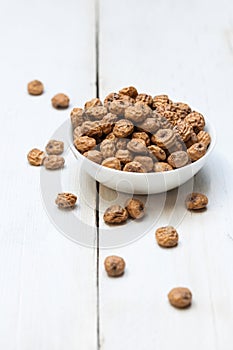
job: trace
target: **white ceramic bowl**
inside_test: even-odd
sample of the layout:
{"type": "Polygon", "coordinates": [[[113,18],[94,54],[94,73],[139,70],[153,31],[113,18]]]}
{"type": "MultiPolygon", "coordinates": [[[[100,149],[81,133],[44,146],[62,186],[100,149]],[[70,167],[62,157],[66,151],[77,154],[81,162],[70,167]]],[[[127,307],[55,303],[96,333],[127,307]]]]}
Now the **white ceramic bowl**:
{"type": "Polygon", "coordinates": [[[164,192],[175,188],[183,184],[192,178],[204,165],[212,152],[216,142],[216,134],[214,128],[207,120],[205,130],[208,131],[211,136],[211,143],[205,155],[200,159],[195,162],[181,168],[166,172],[152,173],[137,173],[114,170],[100,165],[89,160],[78,152],[71,141],[73,153],[89,175],[97,181],[110,188],[122,192],[140,194],[152,194],[164,192]]]}

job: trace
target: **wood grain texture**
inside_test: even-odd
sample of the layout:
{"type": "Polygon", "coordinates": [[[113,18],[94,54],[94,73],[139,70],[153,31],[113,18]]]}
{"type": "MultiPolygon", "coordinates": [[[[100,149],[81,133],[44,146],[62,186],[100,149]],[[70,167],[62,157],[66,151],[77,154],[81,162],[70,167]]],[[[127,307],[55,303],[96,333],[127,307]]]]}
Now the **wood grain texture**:
{"type": "MultiPolygon", "coordinates": [[[[233,303],[232,262],[232,184],[231,180],[232,166],[229,152],[231,140],[232,121],[230,114],[233,71],[232,50],[232,40],[233,6],[231,1],[188,1],[151,1],[135,2],[131,0],[126,2],[120,0],[115,7],[113,1],[102,0],[100,12],[100,83],[101,98],[111,91],[116,91],[124,86],[135,85],[139,91],[154,94],[166,93],[174,100],[186,101],[195,109],[200,111],[213,122],[217,130],[218,141],[216,149],[210,161],[194,179],[194,190],[206,193],[210,202],[208,210],[202,213],[184,212],[182,197],[192,186],[191,182],[180,189],[169,192],[165,199],[161,196],[153,196],[149,200],[144,198],[148,204],[145,228],[154,214],[154,226],[139,240],[124,247],[114,247],[100,251],[100,337],[103,350],[124,348],[131,349],[201,349],[231,350],[232,346],[233,303]],[[157,226],[173,223],[177,228],[180,235],[180,245],[171,251],[162,249],[155,243],[154,232],[157,226]],[[166,294],[175,286],[187,286],[193,291],[193,307],[187,310],[180,311],[170,307],[166,294]],[[104,257],[112,254],[121,255],[126,261],[127,267],[125,276],[115,280],[107,278],[103,268],[104,257]],[[158,205],[163,212],[158,216],[158,205]]],[[[127,196],[116,193],[103,187],[100,191],[100,213],[113,201],[117,201],[123,204],[127,196]]],[[[130,236],[136,227],[130,223],[118,229],[119,234],[130,236]]],[[[100,233],[107,235],[106,226],[100,218],[100,233]]]]}
{"type": "MultiPolygon", "coordinates": [[[[0,27],[1,64],[0,69],[1,81],[0,85],[1,105],[1,149],[0,156],[1,166],[0,279],[0,348],[10,350],[34,350],[97,349],[96,322],[96,252],[73,243],[58,232],[47,215],[41,199],[40,176],[40,169],[28,166],[26,153],[33,147],[43,148],[57,127],[69,117],[70,110],[59,111],[52,108],[50,100],[55,93],[62,92],[67,93],[71,100],[71,108],[77,105],[83,105],[84,101],[95,95],[95,48],[94,7],[92,1],[31,1],[18,1],[10,0],[1,4],[0,27]],[[27,83],[36,78],[41,80],[45,86],[45,94],[37,97],[29,96],[26,91],[27,83]]],[[[95,196],[89,195],[95,192],[95,182],[88,177],[80,177],[77,172],[77,162],[73,156],[66,155],[66,166],[62,172],[62,189],[76,192],[79,198],[76,213],[82,212],[82,218],[90,223],[89,233],[95,238],[95,196]],[[84,196],[81,187],[89,200],[88,204],[83,200],[84,196]]]]}

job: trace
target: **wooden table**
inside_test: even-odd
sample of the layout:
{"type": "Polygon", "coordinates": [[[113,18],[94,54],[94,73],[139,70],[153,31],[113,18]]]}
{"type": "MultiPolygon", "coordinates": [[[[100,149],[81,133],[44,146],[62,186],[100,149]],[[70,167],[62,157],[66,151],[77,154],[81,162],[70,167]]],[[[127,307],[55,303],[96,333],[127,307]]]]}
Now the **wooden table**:
{"type": "MultiPolygon", "coordinates": [[[[1,64],[0,69],[1,129],[0,276],[0,348],[6,350],[93,350],[146,349],[233,350],[233,247],[232,214],[233,197],[232,160],[233,16],[233,2],[229,0],[174,1],[170,0],[123,1],[101,0],[97,3],[91,0],[47,1],[9,0],[1,3],[0,20],[0,32],[1,64]],[[104,249],[100,247],[101,235],[107,233],[101,214],[114,200],[123,203],[127,197],[101,186],[97,194],[95,181],[79,171],[77,162],[71,153],[66,153],[66,167],[61,173],[63,190],[76,192],[79,197],[77,212],[87,228],[82,234],[91,237],[94,248],[87,248],[68,239],[57,230],[46,211],[41,196],[40,169],[28,166],[26,153],[33,147],[43,148],[58,127],[69,118],[71,108],[83,105],[85,101],[98,95],[102,98],[108,93],[129,85],[135,85],[140,92],[149,92],[153,95],[166,92],[172,99],[185,101],[210,119],[217,129],[217,146],[210,161],[195,178],[194,189],[208,194],[210,203],[207,212],[197,214],[187,213],[177,224],[181,243],[176,250],[163,250],[156,245],[154,237],[155,228],[163,224],[177,222],[173,210],[178,190],[167,193],[159,219],[141,238],[130,244],[104,249]],[[172,308],[166,299],[169,289],[179,285],[191,287],[194,299],[192,308],[183,312],[172,308]],[[122,255],[128,264],[124,278],[112,280],[107,277],[103,267],[105,257],[112,254],[122,255]],[[65,92],[71,97],[71,105],[69,111],[57,111],[51,107],[50,100],[56,92],[65,92]],[[35,78],[43,80],[46,92],[40,97],[29,96],[26,91],[27,82],[35,78]]],[[[163,194],[149,198],[147,218],[153,218],[153,209],[163,201],[163,194]]]]}

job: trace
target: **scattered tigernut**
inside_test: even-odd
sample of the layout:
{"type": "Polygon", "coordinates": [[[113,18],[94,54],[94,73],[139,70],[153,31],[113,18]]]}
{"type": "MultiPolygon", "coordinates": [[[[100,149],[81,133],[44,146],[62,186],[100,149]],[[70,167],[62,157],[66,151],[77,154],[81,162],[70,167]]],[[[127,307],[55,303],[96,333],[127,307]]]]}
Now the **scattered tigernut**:
{"type": "Polygon", "coordinates": [[[51,99],[52,105],[54,108],[59,109],[64,109],[69,107],[69,103],[70,101],[68,96],[62,93],[58,93],[60,94],[57,94],[51,99]]]}
{"type": "Polygon", "coordinates": [[[184,166],[189,162],[189,158],[187,152],[183,151],[177,151],[170,154],[167,160],[170,165],[174,168],[179,168],[184,166]]]}
{"type": "Polygon", "coordinates": [[[99,121],[84,121],[81,127],[81,133],[83,136],[96,137],[101,137],[102,135],[102,129],[100,124],[99,121]]]}
{"type": "Polygon", "coordinates": [[[105,159],[104,159],[101,164],[106,167],[117,170],[121,170],[121,164],[119,160],[115,157],[110,157],[105,159]]]}
{"type": "Polygon", "coordinates": [[[124,119],[121,119],[115,123],[115,125],[113,129],[113,133],[116,137],[120,138],[124,138],[128,136],[133,132],[134,128],[134,126],[132,122],[128,120],[124,119]]]}
{"type": "Polygon", "coordinates": [[[183,121],[179,122],[178,122],[174,128],[174,129],[179,135],[184,142],[187,142],[190,138],[192,134],[193,130],[193,129],[191,125],[183,121]]]}
{"type": "Polygon", "coordinates": [[[116,115],[112,113],[107,113],[102,119],[100,123],[102,130],[102,131],[104,134],[108,134],[111,133],[114,126],[117,121],[117,117],[116,115]]]}
{"type": "Polygon", "coordinates": [[[59,155],[63,153],[64,149],[64,142],[56,140],[50,140],[46,146],[46,150],[47,154],[52,155],[59,155]]]}
{"type": "Polygon", "coordinates": [[[56,198],[55,202],[59,208],[65,209],[69,208],[73,208],[75,205],[78,197],[71,193],[59,193],[56,198]]]}
{"type": "Polygon", "coordinates": [[[59,169],[63,167],[65,162],[65,159],[63,157],[56,155],[50,155],[46,157],[45,158],[43,163],[46,169],[53,170],[59,169]]]}
{"type": "Polygon", "coordinates": [[[143,201],[142,203],[139,199],[133,198],[131,199],[129,199],[126,204],[126,208],[130,217],[134,219],[138,219],[142,218],[145,214],[144,210],[144,206],[143,201]]]}
{"type": "Polygon", "coordinates": [[[141,163],[146,170],[147,172],[151,172],[153,168],[154,164],[152,158],[147,156],[136,156],[135,158],[134,156],[134,161],[141,163]]]}
{"type": "Polygon", "coordinates": [[[151,106],[153,102],[153,100],[152,96],[144,93],[141,93],[137,95],[136,99],[136,103],[140,103],[145,104],[149,106],[151,106]]]}
{"type": "Polygon", "coordinates": [[[113,100],[118,100],[119,98],[119,94],[115,93],[111,93],[107,95],[104,100],[104,106],[108,106],[110,102],[115,101],[113,100]]]}
{"type": "Polygon", "coordinates": [[[164,149],[168,149],[172,147],[175,143],[176,141],[176,137],[174,132],[170,129],[159,129],[156,134],[152,135],[151,139],[152,143],[153,143],[160,147],[164,149]]]}
{"type": "Polygon", "coordinates": [[[103,217],[106,224],[120,224],[124,222],[128,219],[128,213],[126,209],[121,207],[120,205],[113,205],[106,209],[106,210],[103,217]]]}
{"type": "Polygon", "coordinates": [[[77,149],[81,152],[89,151],[90,150],[94,148],[95,148],[96,144],[96,140],[95,139],[88,136],[80,136],[74,140],[74,144],[77,149]]]}
{"type": "Polygon", "coordinates": [[[165,162],[156,162],[154,165],[154,171],[156,172],[160,172],[169,171],[173,170],[173,167],[167,163],[165,162]]]}
{"type": "Polygon", "coordinates": [[[38,80],[34,80],[30,82],[29,82],[27,86],[28,92],[31,95],[41,95],[43,93],[44,89],[43,83],[38,80]]]}
{"type": "Polygon", "coordinates": [[[125,118],[130,120],[134,122],[135,123],[142,123],[145,119],[150,117],[152,113],[152,111],[150,107],[144,104],[134,104],[136,105],[129,106],[125,111],[125,118]]]}
{"type": "Polygon", "coordinates": [[[157,229],[155,234],[157,243],[162,247],[164,247],[168,248],[177,246],[179,237],[177,232],[175,228],[172,226],[167,226],[165,227],[161,227],[157,229]]]}
{"type": "Polygon", "coordinates": [[[104,263],[105,269],[109,277],[119,277],[123,275],[124,274],[125,266],[125,262],[123,258],[116,256],[109,256],[105,259],[104,263]]]}
{"type": "Polygon", "coordinates": [[[81,108],[73,108],[70,115],[71,121],[74,130],[77,127],[83,125],[81,124],[87,120],[87,116],[85,114],[84,110],[81,108]]]}
{"type": "Polygon", "coordinates": [[[146,171],[145,167],[140,163],[135,161],[133,161],[128,163],[124,166],[123,171],[131,172],[144,173],[146,172],[146,171]]]}
{"type": "Polygon", "coordinates": [[[153,98],[152,108],[155,109],[160,105],[162,104],[166,104],[164,105],[171,103],[170,99],[169,99],[168,95],[158,95],[153,98]]]}
{"type": "Polygon", "coordinates": [[[116,153],[116,149],[115,142],[107,139],[107,140],[105,139],[100,145],[100,150],[102,154],[103,158],[107,158],[114,157],[115,153],[116,153]]]}
{"type": "Polygon", "coordinates": [[[90,108],[98,106],[102,106],[102,103],[100,99],[98,98],[95,98],[91,99],[92,100],[86,102],[84,106],[84,108],[85,110],[90,108]]]}
{"type": "Polygon", "coordinates": [[[164,150],[158,146],[154,145],[150,145],[152,146],[148,146],[148,149],[151,154],[159,161],[161,160],[162,161],[166,159],[166,154],[164,150]]]}
{"type": "Polygon", "coordinates": [[[45,153],[42,151],[38,149],[35,148],[30,151],[29,152],[27,155],[28,162],[31,164],[29,165],[38,166],[42,165],[45,157],[45,153]]]}
{"type": "Polygon", "coordinates": [[[207,149],[205,145],[202,143],[196,143],[189,147],[187,151],[188,155],[191,160],[191,161],[195,161],[199,159],[205,155],[207,149]]]}
{"type": "Polygon", "coordinates": [[[110,102],[108,107],[109,111],[110,112],[118,116],[124,116],[126,108],[131,104],[127,101],[123,100],[115,100],[111,102],[110,102]]]}
{"type": "Polygon", "coordinates": [[[101,163],[103,159],[103,157],[101,153],[97,150],[90,150],[88,151],[83,153],[83,157],[84,156],[88,159],[98,164],[102,164],[101,163]]]}
{"type": "Polygon", "coordinates": [[[201,131],[197,134],[197,142],[200,143],[204,144],[207,148],[208,147],[211,141],[211,138],[209,133],[203,130],[201,131]]]}
{"type": "Polygon", "coordinates": [[[206,207],[208,204],[208,200],[207,196],[201,193],[199,193],[193,192],[195,193],[190,193],[187,197],[185,202],[187,209],[192,210],[197,210],[206,208],[206,207]]]}
{"type": "Polygon", "coordinates": [[[85,113],[88,117],[89,118],[93,120],[101,120],[107,113],[107,109],[103,106],[94,106],[96,107],[87,108],[89,109],[85,110],[85,113]]]}
{"type": "Polygon", "coordinates": [[[197,133],[202,130],[204,129],[205,125],[205,120],[202,114],[201,114],[197,112],[193,111],[185,117],[185,122],[186,122],[192,126],[195,133],[197,133]]]}
{"type": "Polygon", "coordinates": [[[181,287],[176,287],[178,288],[174,288],[169,292],[168,297],[169,301],[171,305],[177,308],[182,308],[180,309],[186,308],[190,306],[192,302],[192,295],[191,291],[187,288],[181,287]]]}

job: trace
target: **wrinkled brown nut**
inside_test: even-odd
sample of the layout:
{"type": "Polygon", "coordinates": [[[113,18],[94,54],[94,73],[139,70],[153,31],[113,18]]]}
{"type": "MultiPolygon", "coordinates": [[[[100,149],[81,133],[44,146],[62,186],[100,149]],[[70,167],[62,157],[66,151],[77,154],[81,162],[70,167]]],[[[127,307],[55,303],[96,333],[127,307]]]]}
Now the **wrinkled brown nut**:
{"type": "Polygon", "coordinates": [[[46,146],[46,150],[47,154],[52,155],[59,155],[63,153],[64,149],[64,142],[55,140],[50,140],[46,146]]]}
{"type": "Polygon", "coordinates": [[[125,222],[128,218],[128,213],[126,209],[121,207],[120,205],[113,205],[106,209],[106,210],[103,217],[105,222],[109,224],[119,224],[125,222]]]}
{"type": "Polygon", "coordinates": [[[158,161],[162,160],[162,161],[166,159],[166,154],[164,150],[158,146],[154,145],[150,145],[152,146],[148,146],[148,149],[151,155],[152,154],[158,161]]]}
{"type": "Polygon", "coordinates": [[[127,147],[128,150],[134,153],[143,154],[147,154],[148,152],[145,141],[141,139],[133,139],[128,142],[127,147]]]}
{"type": "Polygon", "coordinates": [[[30,82],[29,82],[27,86],[28,92],[31,95],[40,95],[42,94],[44,90],[44,86],[43,86],[42,82],[41,82],[38,80],[34,80],[30,82]]]}
{"type": "Polygon", "coordinates": [[[168,298],[171,305],[177,308],[185,308],[190,306],[192,302],[192,295],[191,291],[187,288],[182,287],[178,287],[171,290],[168,295],[168,298]]]}
{"type": "Polygon", "coordinates": [[[120,138],[124,138],[130,135],[134,130],[134,126],[132,122],[128,120],[124,119],[120,119],[122,120],[117,121],[113,129],[113,132],[116,137],[120,138]]]}
{"type": "Polygon", "coordinates": [[[110,112],[118,116],[124,116],[125,112],[125,111],[130,105],[130,103],[128,101],[124,100],[115,100],[110,103],[109,103],[108,107],[109,111],[110,112]]]}
{"type": "Polygon", "coordinates": [[[79,137],[74,140],[74,144],[77,149],[81,152],[85,152],[90,150],[94,148],[95,148],[96,144],[96,140],[95,139],[88,136],[83,136],[79,137]]]}
{"type": "Polygon", "coordinates": [[[184,166],[189,162],[189,158],[187,152],[183,151],[177,151],[172,153],[171,153],[167,160],[168,163],[174,168],[179,168],[184,166]]]}
{"type": "Polygon", "coordinates": [[[126,164],[127,163],[132,162],[133,158],[133,154],[128,150],[126,149],[122,150],[124,149],[120,149],[116,152],[115,156],[122,164],[126,164]]]}
{"type": "Polygon", "coordinates": [[[81,126],[83,122],[87,120],[87,116],[85,114],[84,110],[81,108],[73,108],[70,115],[71,121],[73,128],[74,129],[79,126],[81,126]]]}
{"type": "Polygon", "coordinates": [[[147,147],[148,146],[150,145],[150,139],[149,135],[145,132],[134,132],[132,135],[132,139],[141,139],[145,141],[147,147]]]}
{"type": "Polygon", "coordinates": [[[63,157],[56,155],[49,155],[49,156],[45,158],[43,163],[46,169],[53,170],[59,169],[63,167],[65,162],[65,159],[63,157]]]}
{"type": "Polygon", "coordinates": [[[211,141],[211,137],[209,133],[203,130],[201,131],[197,134],[197,142],[200,143],[204,144],[207,148],[208,147],[211,141]]]}
{"type": "Polygon", "coordinates": [[[104,139],[100,145],[100,150],[102,154],[103,158],[107,158],[114,157],[114,156],[116,152],[115,142],[107,139],[104,139]]]}
{"type": "Polygon", "coordinates": [[[191,160],[191,161],[195,161],[199,159],[205,155],[206,153],[207,148],[206,147],[203,143],[196,143],[189,147],[187,151],[188,155],[191,160]]]}
{"type": "Polygon", "coordinates": [[[153,169],[154,164],[151,158],[152,157],[144,156],[136,156],[133,160],[142,164],[146,170],[147,172],[151,172],[153,169]]]}
{"type": "Polygon", "coordinates": [[[128,139],[124,138],[119,138],[121,139],[117,139],[116,142],[116,148],[119,150],[126,150],[127,148],[127,144],[129,141],[128,139]]]}
{"type": "Polygon", "coordinates": [[[119,277],[123,275],[124,274],[125,266],[125,262],[123,259],[123,258],[116,256],[109,256],[105,259],[104,263],[105,269],[109,277],[119,277]]]}
{"type": "Polygon", "coordinates": [[[157,243],[162,247],[166,247],[168,248],[177,246],[179,237],[177,232],[175,228],[172,226],[164,226],[166,227],[161,227],[157,229],[155,234],[156,236],[157,243]]]}
{"type": "Polygon", "coordinates": [[[58,93],[60,94],[57,94],[51,99],[52,105],[54,108],[59,109],[64,109],[69,107],[69,103],[70,101],[68,96],[62,93],[58,93]]]}
{"type": "Polygon", "coordinates": [[[123,88],[119,91],[119,95],[125,95],[129,96],[134,99],[137,97],[138,93],[136,88],[132,86],[130,86],[128,87],[123,88]]]}
{"type": "Polygon", "coordinates": [[[112,113],[109,113],[105,115],[101,121],[101,127],[104,134],[108,134],[111,133],[116,122],[118,120],[116,115],[112,113]]]}
{"type": "Polygon", "coordinates": [[[91,150],[86,152],[82,155],[84,156],[88,159],[98,164],[102,164],[101,163],[103,159],[103,157],[101,153],[102,152],[100,152],[96,150],[91,150]]]}
{"type": "Polygon", "coordinates": [[[38,149],[35,148],[31,150],[27,155],[28,163],[29,161],[30,165],[37,166],[43,165],[42,164],[45,157],[45,153],[42,151],[38,149]]]}
{"type": "Polygon", "coordinates": [[[191,113],[191,109],[189,105],[185,103],[179,102],[175,102],[177,103],[172,103],[171,106],[171,111],[173,111],[177,113],[181,119],[184,119],[187,115],[191,113]]]}
{"type": "Polygon", "coordinates": [[[86,102],[84,108],[85,110],[90,108],[98,106],[102,106],[102,103],[100,99],[98,98],[95,98],[91,99],[92,100],[86,102]]]}
{"type": "Polygon", "coordinates": [[[107,113],[107,108],[102,106],[96,106],[94,107],[88,108],[85,112],[88,117],[93,120],[101,120],[107,113]]]}
{"type": "Polygon", "coordinates": [[[58,207],[63,209],[72,208],[75,206],[77,200],[77,196],[71,193],[59,193],[55,201],[55,202],[58,206],[58,207]]]}
{"type": "Polygon", "coordinates": [[[146,170],[142,164],[138,162],[134,161],[128,163],[124,166],[123,171],[130,172],[142,173],[146,173],[146,170]]]}
{"type": "Polygon", "coordinates": [[[131,198],[133,199],[129,199],[126,203],[126,208],[130,217],[134,219],[138,219],[142,218],[145,214],[144,209],[144,203],[139,200],[135,198],[131,198]]]}
{"type": "Polygon", "coordinates": [[[187,197],[185,202],[187,209],[192,210],[196,210],[206,208],[206,207],[208,204],[208,200],[207,196],[201,193],[190,193],[187,197]]]}
{"type": "Polygon", "coordinates": [[[101,137],[102,135],[102,129],[99,121],[86,121],[82,124],[81,129],[81,133],[83,136],[96,137],[101,137]]]}
{"type": "Polygon", "coordinates": [[[190,138],[193,132],[193,129],[191,125],[183,121],[178,123],[177,123],[175,127],[174,126],[174,131],[178,133],[178,134],[182,140],[182,141],[187,142],[190,138]]]}
{"type": "Polygon", "coordinates": [[[170,148],[169,149],[169,154],[171,154],[178,151],[187,151],[186,147],[184,142],[178,139],[177,139],[173,146],[170,148]]]}
{"type": "Polygon", "coordinates": [[[115,93],[111,93],[107,95],[104,100],[104,106],[108,106],[110,102],[114,101],[115,100],[119,100],[119,94],[115,93]]]}
{"type": "Polygon", "coordinates": [[[121,170],[121,164],[119,160],[115,157],[111,157],[109,158],[105,158],[107,159],[103,160],[102,165],[103,166],[113,169],[117,170],[121,170]]]}
{"type": "Polygon", "coordinates": [[[169,171],[173,170],[172,166],[165,162],[156,162],[154,165],[154,171],[156,172],[160,172],[169,171]]]}
{"type": "Polygon", "coordinates": [[[167,104],[171,103],[170,99],[169,99],[168,95],[158,95],[153,98],[152,108],[155,109],[160,105],[163,104],[167,105],[167,104]]]}
{"type": "Polygon", "coordinates": [[[128,103],[128,106],[134,104],[135,102],[135,100],[129,96],[128,95],[120,94],[119,95],[119,100],[123,101],[128,103]]]}
{"type": "Polygon", "coordinates": [[[152,135],[151,139],[152,143],[153,143],[162,148],[168,149],[172,147],[175,144],[176,140],[176,136],[174,132],[170,129],[159,129],[156,134],[152,135]]]}
{"type": "Polygon", "coordinates": [[[137,104],[130,106],[125,110],[125,118],[130,120],[134,122],[135,123],[142,123],[145,119],[150,117],[152,113],[152,112],[151,108],[144,104],[137,104]]]}
{"type": "Polygon", "coordinates": [[[202,130],[204,129],[205,125],[205,120],[202,114],[199,113],[194,111],[195,112],[193,112],[189,114],[185,117],[185,122],[189,124],[193,127],[194,132],[197,133],[202,130]]]}
{"type": "Polygon", "coordinates": [[[117,141],[118,138],[115,136],[113,132],[109,133],[107,136],[106,134],[106,139],[113,141],[117,141]]]}
{"type": "Polygon", "coordinates": [[[149,117],[151,118],[147,118],[142,122],[143,123],[137,124],[137,128],[141,131],[147,132],[152,134],[157,132],[160,127],[160,123],[158,119],[153,117],[149,117]]]}
{"type": "Polygon", "coordinates": [[[172,123],[170,123],[168,119],[156,113],[158,112],[154,111],[153,115],[156,119],[158,124],[159,124],[161,129],[173,129],[173,127],[174,127],[172,123]]]}
{"type": "Polygon", "coordinates": [[[193,144],[198,142],[198,139],[196,133],[193,131],[191,134],[191,135],[190,139],[186,142],[185,141],[186,148],[188,148],[192,146],[193,144]]]}
{"type": "Polygon", "coordinates": [[[179,115],[175,112],[167,110],[165,110],[163,114],[163,118],[164,117],[168,120],[170,124],[174,126],[181,122],[182,120],[179,115]]]}
{"type": "Polygon", "coordinates": [[[136,103],[140,103],[145,104],[149,106],[151,106],[153,102],[153,99],[151,95],[148,95],[144,93],[140,93],[142,94],[138,94],[136,98],[136,103]]]}
{"type": "Polygon", "coordinates": [[[73,140],[74,140],[79,137],[82,136],[81,126],[79,126],[75,128],[73,132],[73,140]]]}

